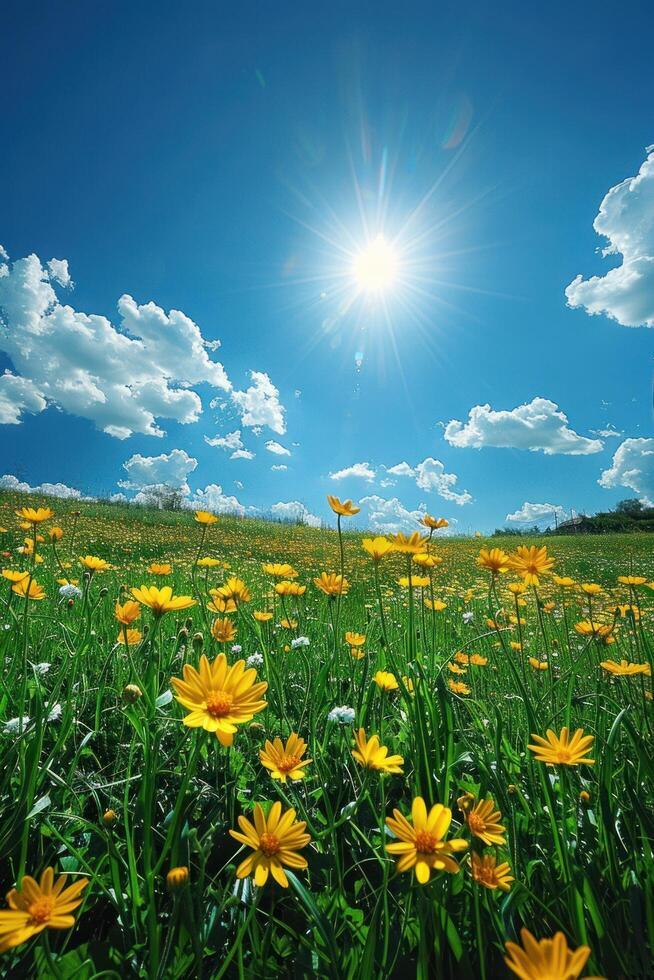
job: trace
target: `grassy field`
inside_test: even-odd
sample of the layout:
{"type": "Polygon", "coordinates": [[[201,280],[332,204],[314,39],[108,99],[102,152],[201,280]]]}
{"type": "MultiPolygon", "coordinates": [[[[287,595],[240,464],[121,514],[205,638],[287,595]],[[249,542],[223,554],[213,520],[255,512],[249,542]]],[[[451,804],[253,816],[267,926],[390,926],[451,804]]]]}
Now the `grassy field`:
{"type": "Polygon", "coordinates": [[[654,655],[654,549],[646,535],[545,538],[517,544],[545,546],[554,563],[533,582],[519,562],[498,557],[498,574],[476,563],[481,549],[516,547],[505,539],[455,539],[419,526],[423,541],[365,548],[366,535],[323,530],[225,517],[206,525],[193,515],[2,494],[0,498],[3,562],[0,698],[0,885],[12,894],[0,914],[0,976],[90,977],[423,977],[548,980],[594,975],[617,978],[654,976],[654,753],[651,667],[654,655]],[[578,751],[557,742],[542,762],[533,737],[565,728],[593,737],[578,751]],[[17,508],[51,506],[56,514],[39,523],[15,516],[17,508]],[[170,587],[182,601],[170,609],[142,586],[170,587]],[[74,891],[57,895],[46,868],[66,873],[74,891]],[[555,961],[563,943],[579,954],[555,961]],[[295,734],[306,743],[274,746],[295,734]],[[346,579],[320,580],[321,573],[342,573],[346,579]],[[263,569],[266,563],[288,563],[290,569],[263,569]]]}

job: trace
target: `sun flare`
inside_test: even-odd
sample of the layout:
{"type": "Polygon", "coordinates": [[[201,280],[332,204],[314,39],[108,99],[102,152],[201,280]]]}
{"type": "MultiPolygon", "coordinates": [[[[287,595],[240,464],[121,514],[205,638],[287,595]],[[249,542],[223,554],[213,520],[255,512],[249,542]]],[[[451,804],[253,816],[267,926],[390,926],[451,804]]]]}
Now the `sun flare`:
{"type": "Polygon", "coordinates": [[[353,265],[354,276],[359,292],[378,293],[385,292],[393,287],[397,283],[399,267],[398,255],[394,247],[383,235],[379,234],[366,245],[355,257],[353,265]]]}

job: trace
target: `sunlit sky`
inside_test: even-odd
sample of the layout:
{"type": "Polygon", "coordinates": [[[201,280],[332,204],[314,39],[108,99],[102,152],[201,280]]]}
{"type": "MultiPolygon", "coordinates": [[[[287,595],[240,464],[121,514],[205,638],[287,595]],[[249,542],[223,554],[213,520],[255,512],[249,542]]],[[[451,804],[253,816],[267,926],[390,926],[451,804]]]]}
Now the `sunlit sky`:
{"type": "Polygon", "coordinates": [[[0,125],[0,372],[0,473],[34,487],[57,482],[91,495],[135,497],[159,482],[179,484],[189,505],[328,521],[327,493],[364,501],[358,524],[383,529],[413,527],[420,510],[447,517],[459,532],[550,523],[553,515],[609,508],[625,496],[653,500],[652,355],[654,316],[654,87],[651,4],[634,2],[627,17],[609,2],[532,6],[518,3],[147,4],[107,3],[25,4],[12,0],[4,6],[0,50],[4,94],[0,125]]]}

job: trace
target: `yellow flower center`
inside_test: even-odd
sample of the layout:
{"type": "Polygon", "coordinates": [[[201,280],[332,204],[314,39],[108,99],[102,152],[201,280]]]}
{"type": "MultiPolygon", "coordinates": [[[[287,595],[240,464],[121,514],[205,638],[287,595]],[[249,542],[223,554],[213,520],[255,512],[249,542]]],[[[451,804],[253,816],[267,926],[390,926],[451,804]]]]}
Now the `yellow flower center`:
{"type": "Polygon", "coordinates": [[[207,696],[206,703],[206,710],[213,718],[222,718],[229,714],[232,707],[233,701],[232,696],[227,692],[220,690],[212,692],[207,696]]]}
{"type": "Polygon", "coordinates": [[[570,751],[564,748],[558,748],[556,751],[556,761],[562,764],[566,764],[570,763],[572,759],[572,755],[570,751]]]}
{"type": "Polygon", "coordinates": [[[280,843],[278,838],[273,833],[265,832],[260,836],[259,843],[259,848],[266,856],[270,857],[278,853],[280,849],[280,843]]]}
{"type": "Polygon", "coordinates": [[[424,854],[431,854],[435,853],[439,842],[435,835],[426,830],[418,830],[415,835],[415,846],[417,851],[424,854]]]}
{"type": "Polygon", "coordinates": [[[470,830],[474,833],[484,832],[486,828],[484,820],[480,818],[477,814],[471,813],[468,817],[468,823],[470,830]]]}
{"type": "Polygon", "coordinates": [[[296,755],[283,755],[278,764],[278,769],[284,773],[288,773],[297,767],[300,762],[300,757],[296,755]]]}
{"type": "Polygon", "coordinates": [[[34,923],[41,925],[48,922],[51,918],[54,911],[55,904],[53,898],[49,896],[42,896],[32,903],[29,907],[28,911],[34,923]]]}

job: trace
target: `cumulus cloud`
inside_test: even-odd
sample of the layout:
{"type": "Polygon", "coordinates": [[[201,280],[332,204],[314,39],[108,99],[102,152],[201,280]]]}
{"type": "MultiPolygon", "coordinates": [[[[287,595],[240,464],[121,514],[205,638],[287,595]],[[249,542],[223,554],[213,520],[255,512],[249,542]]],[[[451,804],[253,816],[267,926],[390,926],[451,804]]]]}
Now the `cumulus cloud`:
{"type": "Polygon", "coordinates": [[[474,406],[470,411],[467,423],[452,419],[445,427],[444,436],[451,445],[461,448],[480,448],[484,447],[509,448],[543,452],[547,455],[563,454],[572,455],[584,455],[600,452],[604,446],[601,440],[583,437],[569,427],[567,417],[554,402],[542,397],[535,397],[532,401],[510,410],[494,411],[489,404],[474,406]]]}
{"type": "Polygon", "coordinates": [[[238,450],[243,449],[243,443],[241,437],[241,430],[236,430],[224,436],[211,437],[205,436],[205,442],[210,446],[224,449],[224,450],[233,452],[238,450]]]}
{"type": "Polygon", "coordinates": [[[9,257],[9,255],[5,248],[0,243],[0,259],[2,259],[6,261],[8,261],[9,257]]]}
{"type": "MultiPolygon", "coordinates": [[[[35,254],[0,267],[0,349],[10,358],[16,375],[20,375],[29,386],[31,404],[42,410],[41,402],[51,403],[69,413],[91,420],[97,427],[116,438],[126,438],[135,433],[163,436],[156,419],[167,417],[183,424],[197,421],[203,406],[192,386],[203,383],[228,391],[232,388],[222,364],[210,359],[199,327],[181,311],[172,310],[168,313],[151,302],[140,306],[130,295],[123,295],[118,302],[119,322],[116,327],[106,317],[82,312],[59,302],[54,285],[72,285],[66,260],[52,260],[44,266],[35,254]]],[[[18,420],[22,410],[35,411],[27,405],[18,408],[18,420]]]]}
{"type": "Polygon", "coordinates": [[[157,456],[146,456],[135,454],[123,463],[123,468],[127,474],[127,479],[119,481],[119,486],[124,488],[139,489],[154,485],[165,485],[169,487],[188,489],[187,482],[188,475],[194,471],[198,464],[197,459],[189,456],[185,450],[174,449],[168,454],[163,453],[157,456]]]}
{"type": "Polygon", "coordinates": [[[63,483],[51,483],[45,482],[36,486],[31,486],[27,483],[19,480],[14,475],[6,474],[0,478],[0,490],[33,494],[37,493],[65,499],[69,499],[92,500],[92,497],[83,496],[80,490],[70,487],[63,483]]]}
{"type": "Polygon", "coordinates": [[[332,480],[339,481],[343,479],[353,478],[362,479],[369,483],[374,481],[375,477],[375,471],[368,462],[360,462],[335,472],[330,473],[329,476],[332,480]]]}
{"type": "Polygon", "coordinates": [[[610,189],[602,201],[593,225],[596,232],[608,240],[608,245],[601,251],[604,256],[622,256],[622,263],[602,276],[594,276],[586,280],[579,274],[564,290],[569,307],[583,307],[589,315],[605,314],[626,327],[654,326],[654,146],[650,146],[637,176],[628,178],[610,189]]]}
{"type": "Polygon", "coordinates": [[[217,514],[234,514],[238,516],[246,516],[246,507],[234,496],[224,494],[221,485],[211,484],[202,489],[198,489],[183,501],[183,507],[190,509],[205,510],[217,514]]]}
{"type": "Polygon", "coordinates": [[[614,455],[611,466],[602,473],[598,482],[604,488],[624,487],[632,490],[639,495],[643,503],[647,506],[654,506],[654,438],[628,438],[619,446],[614,455]]]}
{"type": "Polygon", "coordinates": [[[274,440],[268,440],[265,444],[265,448],[270,452],[276,455],[283,455],[290,456],[291,454],[290,450],[289,450],[278,442],[274,440]]]}
{"type": "Polygon", "coordinates": [[[5,372],[0,378],[0,424],[21,424],[23,413],[37,414],[45,409],[47,404],[45,399],[35,384],[29,379],[15,375],[10,372],[5,372]]]}
{"type": "Polygon", "coordinates": [[[368,524],[372,529],[384,534],[410,531],[418,530],[418,524],[425,511],[420,509],[412,510],[407,509],[396,496],[387,500],[375,494],[361,498],[360,504],[367,509],[368,524]]]}
{"type": "Polygon", "coordinates": [[[250,376],[253,383],[245,391],[232,391],[232,399],[240,415],[242,424],[247,427],[261,427],[266,426],[276,433],[283,435],[286,430],[285,417],[285,409],[279,401],[279,391],[265,372],[251,371],[250,376]]]}
{"type": "Polygon", "coordinates": [[[273,464],[271,467],[271,471],[287,471],[288,468],[286,464],[273,464]]]}
{"type": "Polygon", "coordinates": [[[470,503],[473,499],[471,494],[466,490],[460,492],[455,489],[458,479],[456,474],[447,472],[444,465],[441,461],[428,456],[427,458],[415,466],[410,466],[405,460],[389,468],[387,472],[393,476],[414,478],[418,488],[428,492],[435,492],[444,499],[461,506],[470,503]]]}
{"type": "Polygon", "coordinates": [[[244,448],[234,450],[236,451],[232,452],[230,458],[233,459],[241,459],[250,460],[254,459],[256,454],[253,452],[244,448]]]}
{"type": "Polygon", "coordinates": [[[272,516],[278,519],[288,521],[305,524],[311,527],[321,527],[322,523],[321,519],[317,516],[311,513],[305,505],[298,501],[292,501],[284,502],[280,501],[272,505],[270,509],[272,516]]]}
{"type": "Polygon", "coordinates": [[[545,518],[547,518],[553,521],[555,512],[559,520],[565,516],[565,509],[560,505],[556,505],[545,503],[538,503],[524,502],[521,508],[512,513],[507,514],[505,520],[510,522],[525,523],[538,523],[545,518]]]}

